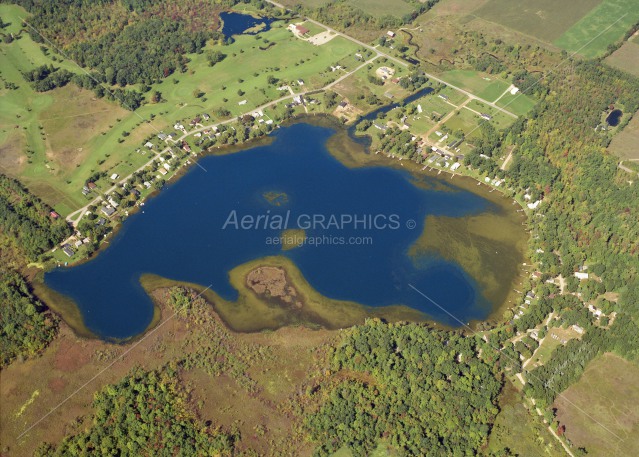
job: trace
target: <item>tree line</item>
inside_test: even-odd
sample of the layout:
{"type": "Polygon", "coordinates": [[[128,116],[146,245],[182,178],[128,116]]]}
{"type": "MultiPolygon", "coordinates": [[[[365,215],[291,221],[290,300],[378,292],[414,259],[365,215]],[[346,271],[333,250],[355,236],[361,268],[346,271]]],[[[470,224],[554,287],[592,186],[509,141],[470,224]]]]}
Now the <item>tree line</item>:
{"type": "Polygon", "coordinates": [[[52,214],[52,208],[31,193],[19,182],[0,173],[0,227],[4,233],[15,242],[19,249],[25,253],[31,260],[37,260],[40,255],[53,247],[58,243],[72,234],[71,228],[62,217],[55,218],[52,214]]]}

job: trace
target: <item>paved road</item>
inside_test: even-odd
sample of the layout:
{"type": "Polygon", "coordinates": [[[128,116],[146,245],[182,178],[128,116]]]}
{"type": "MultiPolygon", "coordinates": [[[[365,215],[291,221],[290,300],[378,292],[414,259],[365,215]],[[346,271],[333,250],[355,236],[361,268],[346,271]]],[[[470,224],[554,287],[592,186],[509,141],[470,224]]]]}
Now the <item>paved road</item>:
{"type": "MultiPolygon", "coordinates": [[[[379,50],[379,49],[321,23],[310,18],[306,18],[306,20],[374,52],[376,56],[344,75],[320,90],[325,90],[331,88],[358,70],[382,56],[403,66],[408,67],[408,63],[404,61],[379,50]]],[[[471,100],[477,100],[490,106],[512,117],[517,118],[518,116],[500,107],[496,106],[494,102],[490,102],[477,96],[446,81],[431,74],[425,73],[426,77],[446,85],[464,94],[471,100]]],[[[98,196],[88,204],[68,215],[66,219],[75,226],[87,210],[88,206],[97,204],[102,200],[102,196],[98,196]]],[[[179,142],[191,134],[220,125],[226,124],[234,121],[236,117],[224,121],[199,128],[182,135],[177,141],[179,142]]],[[[278,103],[294,97],[294,95],[288,95],[253,109],[245,114],[249,114],[253,112],[261,110],[278,103]]],[[[155,154],[155,156],[142,166],[135,171],[141,171],[152,163],[156,159],[158,155],[168,152],[169,146],[163,150],[155,154]]],[[[120,185],[124,184],[131,176],[131,174],[115,184],[104,193],[107,194],[114,190],[120,185]]],[[[288,9],[283,5],[271,0],[266,1],[279,8],[288,9]]],[[[310,91],[305,91],[295,95],[305,95],[310,91]]]]}
{"type": "MultiPolygon", "coordinates": [[[[306,17],[305,20],[326,29],[355,43],[381,55],[405,67],[408,67],[408,63],[400,59],[379,50],[379,49],[354,38],[344,33],[334,29],[313,19],[306,17]]],[[[494,102],[490,102],[475,95],[440,78],[428,73],[424,74],[431,79],[446,85],[466,95],[472,99],[475,99],[496,109],[513,118],[518,118],[518,116],[507,110],[501,107],[497,106],[494,102]]],[[[265,0],[278,8],[288,9],[285,6],[274,1],[270,0],[265,0]]]]}
{"type": "MultiPolygon", "coordinates": [[[[320,89],[309,90],[298,93],[291,92],[288,96],[284,96],[252,109],[238,116],[219,122],[208,125],[203,125],[184,134],[176,140],[171,140],[174,144],[179,143],[188,136],[199,132],[236,121],[238,117],[241,117],[248,114],[265,109],[273,105],[293,98],[299,95],[304,96],[311,92],[315,92],[319,90],[326,90],[331,88],[360,69],[376,60],[379,56],[379,54],[346,73],[339,78],[320,89]]],[[[128,181],[134,173],[141,171],[148,167],[159,156],[166,153],[170,150],[170,145],[161,151],[156,152],[150,160],[130,174],[123,178],[108,189],[103,194],[98,196],[86,205],[67,216],[66,220],[76,226],[91,205],[96,205],[103,200],[103,195],[109,194],[128,181]]]]}

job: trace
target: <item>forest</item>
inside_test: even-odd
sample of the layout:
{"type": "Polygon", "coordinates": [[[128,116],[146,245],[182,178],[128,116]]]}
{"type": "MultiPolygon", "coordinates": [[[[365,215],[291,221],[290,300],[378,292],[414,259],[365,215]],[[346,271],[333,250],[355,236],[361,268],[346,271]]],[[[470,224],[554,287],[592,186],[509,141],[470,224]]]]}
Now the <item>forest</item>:
{"type": "Polygon", "coordinates": [[[30,259],[36,261],[39,256],[53,247],[62,240],[71,235],[72,231],[70,227],[64,219],[53,214],[50,207],[32,194],[17,181],[0,173],[0,227],[6,236],[14,241],[19,249],[30,259]]]}
{"type": "Polygon", "coordinates": [[[319,397],[320,407],[315,413],[308,416],[306,423],[310,433],[318,444],[317,455],[329,455],[347,445],[355,456],[369,455],[377,446],[380,440],[384,440],[403,455],[474,455],[486,442],[491,425],[497,412],[496,399],[502,384],[489,365],[477,357],[475,338],[467,338],[454,332],[436,330],[417,324],[387,324],[371,318],[364,325],[351,328],[334,349],[331,358],[331,371],[337,375],[344,374],[329,385],[318,387],[315,396],[319,397]]]}
{"type": "Polygon", "coordinates": [[[415,9],[410,13],[405,14],[401,18],[389,13],[381,16],[373,16],[350,4],[345,0],[334,0],[316,8],[305,6],[301,3],[294,6],[293,10],[301,14],[309,16],[320,22],[330,25],[338,29],[344,30],[350,27],[355,27],[372,30],[378,30],[397,27],[411,23],[418,16],[426,12],[436,4],[439,0],[427,0],[429,1],[411,0],[406,1],[415,9]]]}
{"type": "Polygon", "coordinates": [[[36,355],[46,347],[56,335],[59,321],[58,316],[46,311],[46,307],[36,298],[31,294],[29,286],[21,275],[2,266],[0,270],[0,368],[3,368],[14,360],[28,358],[36,355]]]}
{"type": "Polygon", "coordinates": [[[178,380],[178,372],[176,366],[168,366],[147,373],[139,368],[114,385],[109,385],[95,395],[93,405],[95,411],[90,426],[80,433],[65,438],[60,445],[43,444],[36,452],[36,456],[110,455],[168,456],[183,455],[233,455],[233,436],[211,427],[200,421],[188,407],[188,392],[178,380]]]}
{"type": "Polygon", "coordinates": [[[27,28],[34,42],[53,46],[52,51],[58,51],[72,59],[82,67],[100,74],[100,81],[110,85],[126,86],[139,83],[148,85],[158,82],[177,71],[185,72],[188,61],[186,54],[201,52],[208,40],[223,40],[223,35],[218,30],[218,13],[242,1],[238,0],[209,1],[205,0],[182,0],[178,2],[142,0],[59,0],[44,2],[29,0],[17,0],[30,14],[27,28]]]}

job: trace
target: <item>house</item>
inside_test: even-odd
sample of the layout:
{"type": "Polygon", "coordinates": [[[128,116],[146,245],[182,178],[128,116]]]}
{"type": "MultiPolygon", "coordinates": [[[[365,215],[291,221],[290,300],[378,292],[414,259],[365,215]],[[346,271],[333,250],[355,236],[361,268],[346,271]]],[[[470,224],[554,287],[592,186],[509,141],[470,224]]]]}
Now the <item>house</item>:
{"type": "Polygon", "coordinates": [[[303,79],[298,79],[297,82],[299,86],[303,86],[304,84],[304,83],[303,79]]]}
{"type": "Polygon", "coordinates": [[[458,162],[457,162],[453,164],[450,169],[452,170],[450,171],[454,171],[458,169],[459,167],[460,169],[461,164],[458,162]]]}
{"type": "Polygon", "coordinates": [[[97,226],[103,226],[106,222],[107,221],[103,218],[100,218],[96,223],[97,226]]]}
{"type": "Polygon", "coordinates": [[[517,87],[513,85],[510,90],[510,94],[513,95],[517,94],[519,92],[519,88],[517,88],[517,87]]]}
{"type": "Polygon", "coordinates": [[[164,133],[161,133],[157,135],[160,140],[162,141],[166,140],[168,136],[164,133]]]}
{"type": "Polygon", "coordinates": [[[486,120],[490,121],[492,118],[492,116],[486,113],[481,113],[481,117],[486,120]]]}
{"type": "Polygon", "coordinates": [[[174,126],[174,129],[177,130],[184,130],[184,126],[182,124],[178,123],[177,122],[174,126]]]}
{"type": "Polygon", "coordinates": [[[577,279],[584,280],[588,279],[589,278],[589,274],[588,273],[580,272],[575,272],[574,275],[577,279]]]}
{"type": "Polygon", "coordinates": [[[115,211],[115,209],[111,206],[107,205],[107,206],[101,208],[101,212],[106,216],[108,217],[112,215],[115,211]]]}
{"type": "Polygon", "coordinates": [[[148,149],[152,149],[154,147],[153,143],[152,143],[149,141],[147,141],[144,146],[148,148],[148,149]]]}
{"type": "Polygon", "coordinates": [[[341,102],[340,101],[339,105],[341,108],[345,108],[348,104],[345,100],[341,102]]]}
{"type": "Polygon", "coordinates": [[[77,248],[81,247],[83,243],[82,240],[77,240],[74,244],[76,248],[77,248]]]}
{"type": "Polygon", "coordinates": [[[390,38],[394,38],[396,36],[395,32],[391,31],[387,31],[387,36],[390,38]]]}
{"type": "Polygon", "coordinates": [[[97,186],[94,182],[89,182],[88,181],[87,186],[90,190],[94,190],[97,186]]]}
{"type": "Polygon", "coordinates": [[[247,102],[247,100],[243,100],[239,102],[238,101],[238,105],[245,105],[247,102]]]}
{"type": "Polygon", "coordinates": [[[528,203],[527,206],[530,209],[536,209],[539,205],[541,202],[541,200],[537,200],[536,202],[532,203],[528,203]]]}
{"type": "Polygon", "coordinates": [[[130,193],[136,197],[140,197],[140,192],[136,189],[132,189],[130,193]]]}
{"type": "Polygon", "coordinates": [[[446,101],[448,100],[448,96],[443,94],[438,94],[438,97],[446,101]]]}
{"type": "Polygon", "coordinates": [[[210,115],[206,113],[202,114],[202,117],[203,119],[208,121],[210,119],[210,115]]]}
{"type": "Polygon", "coordinates": [[[72,257],[75,253],[71,247],[67,244],[65,244],[62,248],[63,251],[68,257],[72,257]]]}
{"type": "Polygon", "coordinates": [[[302,36],[307,34],[311,31],[305,27],[301,25],[296,25],[295,27],[295,31],[298,35],[302,36]]]}
{"type": "Polygon", "coordinates": [[[582,334],[584,333],[584,329],[579,326],[575,324],[573,326],[572,324],[572,329],[576,331],[577,333],[582,334]]]}
{"type": "Polygon", "coordinates": [[[110,177],[111,180],[115,180],[118,179],[119,175],[117,173],[113,173],[110,177]]]}
{"type": "Polygon", "coordinates": [[[182,148],[186,153],[191,152],[191,149],[188,143],[184,142],[183,141],[182,148]]]}
{"type": "Polygon", "coordinates": [[[86,238],[85,238],[82,240],[83,244],[87,244],[90,243],[90,239],[88,237],[86,238]]]}
{"type": "Polygon", "coordinates": [[[162,168],[161,168],[158,170],[161,175],[164,176],[167,174],[167,170],[162,168]]]}
{"type": "Polygon", "coordinates": [[[50,213],[50,217],[54,219],[58,219],[60,217],[59,214],[55,211],[51,211],[50,213]]]}
{"type": "Polygon", "coordinates": [[[168,163],[164,163],[163,166],[167,171],[169,171],[171,167],[168,163]]]}

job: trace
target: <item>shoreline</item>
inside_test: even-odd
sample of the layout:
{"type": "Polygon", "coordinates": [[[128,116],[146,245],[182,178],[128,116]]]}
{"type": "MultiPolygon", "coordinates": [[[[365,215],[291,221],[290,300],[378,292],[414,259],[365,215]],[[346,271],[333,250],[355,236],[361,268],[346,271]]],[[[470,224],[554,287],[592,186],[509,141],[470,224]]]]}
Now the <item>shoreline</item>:
{"type": "MultiPolygon", "coordinates": [[[[331,114],[301,114],[285,121],[280,126],[285,127],[299,123],[306,123],[334,129],[335,133],[329,140],[345,135],[358,151],[341,151],[337,156],[328,143],[327,150],[347,167],[371,166],[383,166],[406,171],[417,177],[424,175],[439,181],[444,181],[440,174],[423,168],[423,164],[408,159],[395,161],[389,156],[372,154],[367,146],[357,141],[357,137],[349,134],[347,127],[331,114]],[[404,161],[408,163],[408,167],[402,166],[404,161]]],[[[34,288],[38,297],[67,323],[79,337],[105,339],[95,334],[85,326],[78,306],[70,299],[54,291],[47,286],[42,278],[34,288]]],[[[510,210],[503,200],[510,199],[502,190],[485,184],[470,176],[458,174],[462,179],[452,181],[457,174],[444,170],[450,175],[451,184],[486,199],[506,211],[510,210]]],[[[474,330],[483,324],[494,325],[504,311],[517,306],[511,301],[514,297],[514,289],[524,276],[520,273],[510,285],[511,287],[503,303],[494,304],[485,319],[471,321],[467,324],[474,330]]],[[[196,159],[212,155],[225,155],[243,151],[273,141],[271,134],[244,143],[213,148],[199,155],[196,159]]],[[[160,319],[158,307],[154,304],[153,318],[149,324],[140,334],[122,339],[105,340],[118,344],[125,344],[141,338],[158,324],[160,319]]],[[[108,243],[118,235],[124,221],[120,221],[108,237],[91,256],[69,265],[73,267],[92,260],[108,247],[108,243]]],[[[192,163],[181,167],[165,182],[169,186],[194,168],[192,163]]],[[[430,318],[420,319],[418,321],[445,328],[451,328],[430,318]]],[[[384,313],[384,307],[367,307],[361,304],[357,304],[365,309],[370,308],[377,311],[370,313],[369,317],[384,313]]],[[[130,210],[127,218],[136,214],[141,208],[139,204],[130,210]]],[[[147,199],[156,197],[162,190],[156,190],[148,195],[141,203],[147,199]]],[[[43,273],[59,267],[41,265],[43,273]]],[[[248,262],[254,265],[269,259],[268,257],[248,262]]],[[[192,283],[183,283],[195,287],[202,287],[192,283]]],[[[456,329],[467,330],[463,326],[456,329]]],[[[151,291],[146,290],[150,297],[151,291]]]]}

